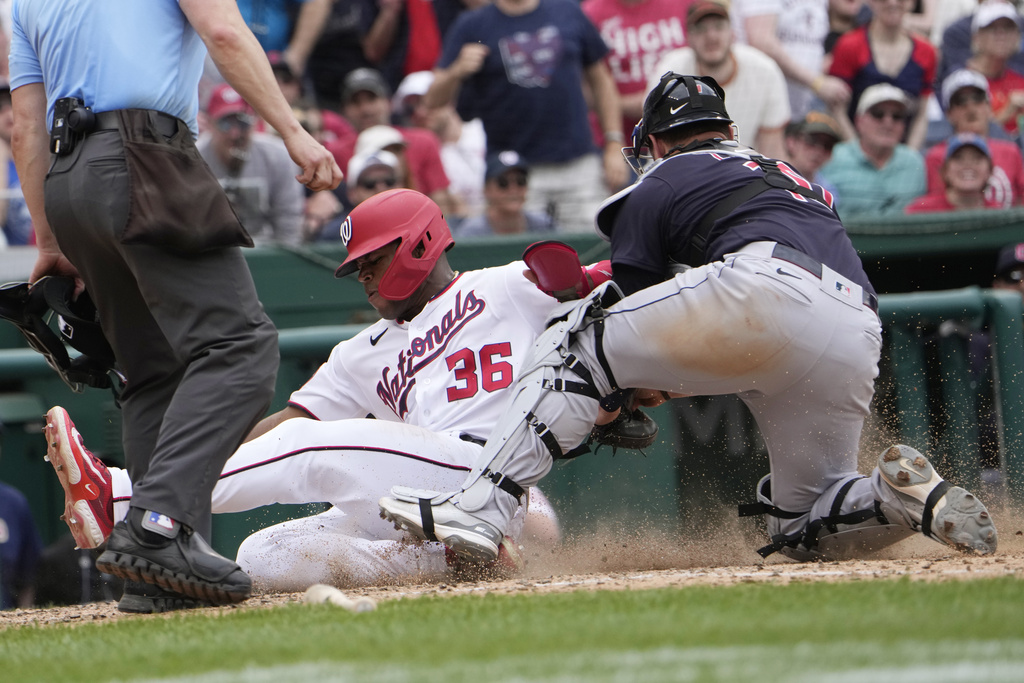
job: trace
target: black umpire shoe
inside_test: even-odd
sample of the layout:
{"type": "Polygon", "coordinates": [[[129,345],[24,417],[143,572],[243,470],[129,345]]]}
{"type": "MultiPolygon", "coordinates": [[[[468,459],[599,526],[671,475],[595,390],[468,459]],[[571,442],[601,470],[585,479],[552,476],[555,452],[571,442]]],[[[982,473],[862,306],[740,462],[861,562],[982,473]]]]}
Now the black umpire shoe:
{"type": "Polygon", "coordinates": [[[118,610],[122,612],[144,614],[159,613],[212,606],[212,603],[192,598],[185,595],[166,590],[155,585],[133,581],[125,581],[123,594],[117,605],[118,610]]]}
{"type": "Polygon", "coordinates": [[[107,541],[106,549],[95,562],[99,570],[128,580],[155,584],[164,589],[215,605],[238,603],[250,598],[252,590],[251,579],[236,563],[218,554],[197,534],[182,525],[174,537],[156,540],[152,534],[147,534],[122,521],[115,525],[107,541]]]}

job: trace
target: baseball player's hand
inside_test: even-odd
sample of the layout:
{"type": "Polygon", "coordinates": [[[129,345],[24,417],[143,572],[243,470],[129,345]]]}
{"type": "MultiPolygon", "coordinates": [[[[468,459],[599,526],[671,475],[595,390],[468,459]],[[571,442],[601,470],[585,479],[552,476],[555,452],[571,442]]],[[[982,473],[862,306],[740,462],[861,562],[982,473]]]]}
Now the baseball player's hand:
{"type": "Polygon", "coordinates": [[[317,141],[306,131],[300,127],[293,133],[287,137],[283,138],[291,158],[303,171],[295,177],[300,183],[315,191],[334,189],[340,184],[344,176],[333,155],[322,144],[317,141]]]}
{"type": "Polygon", "coordinates": [[[460,79],[464,79],[479,71],[482,67],[485,59],[490,51],[488,46],[478,43],[466,43],[461,48],[459,54],[451,68],[460,79]]]}

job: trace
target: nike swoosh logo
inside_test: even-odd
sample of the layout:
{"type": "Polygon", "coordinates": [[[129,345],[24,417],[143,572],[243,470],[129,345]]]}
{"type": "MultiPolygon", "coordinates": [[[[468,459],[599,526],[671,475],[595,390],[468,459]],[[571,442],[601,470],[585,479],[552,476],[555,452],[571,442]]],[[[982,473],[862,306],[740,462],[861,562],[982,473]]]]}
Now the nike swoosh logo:
{"type": "Polygon", "coordinates": [[[386,329],[375,337],[371,336],[370,341],[371,346],[375,346],[378,342],[384,335],[388,331],[386,329]]]}
{"type": "Polygon", "coordinates": [[[784,276],[788,276],[796,279],[800,279],[799,276],[783,270],[782,268],[777,268],[777,273],[784,276]]]}
{"type": "Polygon", "coordinates": [[[687,106],[688,106],[689,102],[685,102],[675,107],[670,108],[670,115],[674,115],[679,111],[687,106]]]}
{"type": "Polygon", "coordinates": [[[95,486],[91,483],[84,484],[84,489],[90,494],[94,497],[98,497],[98,492],[95,488],[95,486]]]}

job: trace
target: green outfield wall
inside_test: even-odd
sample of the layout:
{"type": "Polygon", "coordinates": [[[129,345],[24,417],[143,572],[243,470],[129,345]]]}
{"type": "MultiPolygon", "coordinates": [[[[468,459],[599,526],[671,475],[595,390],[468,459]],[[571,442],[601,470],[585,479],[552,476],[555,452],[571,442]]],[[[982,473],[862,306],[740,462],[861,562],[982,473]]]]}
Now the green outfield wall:
{"type": "MultiPolygon", "coordinates": [[[[1001,487],[1018,503],[1024,496],[1024,346],[1020,297],[988,290],[997,250],[1007,243],[1024,240],[1024,209],[910,217],[889,223],[851,222],[846,225],[880,296],[885,341],[876,396],[864,440],[865,468],[878,449],[898,440],[928,452],[952,481],[970,487],[980,485],[983,463],[998,471],[1001,487]]],[[[768,467],[763,445],[743,404],[733,396],[675,400],[652,411],[661,428],[659,442],[644,454],[606,449],[556,465],[542,486],[554,501],[569,534],[611,525],[650,525],[712,531],[737,503],[752,501],[754,485],[768,467]]],[[[119,412],[110,393],[93,389],[73,394],[33,351],[26,348],[12,325],[0,325],[0,477],[25,492],[46,541],[67,532],[59,518],[64,494],[43,455],[42,416],[52,404],[67,407],[91,449],[112,463],[122,463],[119,412]]],[[[289,396],[325,359],[333,346],[376,318],[355,281],[333,279],[333,271],[345,254],[341,245],[318,245],[309,249],[259,248],[245,252],[263,303],[281,331],[282,364],[272,411],[281,408],[289,396]]],[[[280,506],[215,518],[214,546],[230,555],[247,533],[270,523],[324,509],[320,504],[280,506]]],[[[501,264],[518,258],[532,239],[505,237],[462,241],[449,254],[455,269],[465,270],[501,264]]],[[[592,235],[564,235],[586,263],[609,257],[607,243],[592,235]]],[[[0,259],[0,271],[6,281],[25,280],[32,260],[27,253],[0,259]]]]}

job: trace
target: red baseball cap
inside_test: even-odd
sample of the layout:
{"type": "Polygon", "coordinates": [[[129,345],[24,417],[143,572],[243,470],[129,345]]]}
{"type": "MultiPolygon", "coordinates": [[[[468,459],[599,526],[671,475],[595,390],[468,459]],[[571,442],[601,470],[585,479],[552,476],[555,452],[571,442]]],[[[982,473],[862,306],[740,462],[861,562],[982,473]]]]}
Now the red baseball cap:
{"type": "Polygon", "coordinates": [[[223,84],[216,87],[211,94],[207,107],[207,111],[211,119],[215,121],[230,115],[237,114],[255,115],[255,113],[251,106],[244,100],[240,94],[227,84],[223,84]]]}

